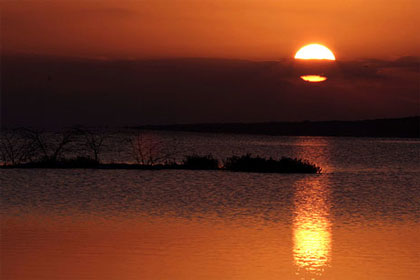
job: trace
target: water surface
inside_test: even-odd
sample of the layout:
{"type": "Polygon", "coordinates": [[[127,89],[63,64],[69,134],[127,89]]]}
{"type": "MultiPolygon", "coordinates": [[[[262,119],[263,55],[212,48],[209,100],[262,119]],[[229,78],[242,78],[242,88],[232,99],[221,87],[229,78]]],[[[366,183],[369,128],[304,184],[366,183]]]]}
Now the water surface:
{"type": "MultiPolygon", "coordinates": [[[[171,142],[175,139],[183,150],[205,153],[211,152],[219,157],[248,152],[265,156],[282,156],[303,157],[322,166],[323,174],[266,174],[213,171],[165,170],[159,171],[125,170],[56,170],[50,169],[0,170],[1,198],[1,279],[418,279],[420,250],[420,140],[352,138],[238,136],[233,135],[152,133],[154,137],[171,142]]],[[[117,156],[129,162],[129,154],[109,149],[104,155],[105,160],[117,156]]]]}

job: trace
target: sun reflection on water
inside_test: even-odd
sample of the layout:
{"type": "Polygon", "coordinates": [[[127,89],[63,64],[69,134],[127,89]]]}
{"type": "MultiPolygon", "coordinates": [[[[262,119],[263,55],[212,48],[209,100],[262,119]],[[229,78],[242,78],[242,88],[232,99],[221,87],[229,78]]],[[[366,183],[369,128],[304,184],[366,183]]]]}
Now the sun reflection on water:
{"type": "Polygon", "coordinates": [[[294,262],[298,269],[297,273],[301,275],[311,274],[311,280],[322,274],[331,261],[331,224],[329,219],[328,192],[327,187],[319,183],[318,178],[314,181],[310,181],[306,184],[297,187],[295,199],[295,215],[293,223],[293,250],[294,262]]]}

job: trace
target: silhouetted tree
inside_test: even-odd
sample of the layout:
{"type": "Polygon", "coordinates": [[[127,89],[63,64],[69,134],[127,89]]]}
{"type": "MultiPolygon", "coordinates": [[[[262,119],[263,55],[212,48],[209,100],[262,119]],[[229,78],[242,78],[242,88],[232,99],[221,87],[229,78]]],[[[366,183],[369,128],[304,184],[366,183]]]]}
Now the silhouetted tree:
{"type": "Polygon", "coordinates": [[[26,129],[25,132],[27,138],[32,142],[31,146],[35,148],[35,152],[39,155],[40,159],[44,161],[50,161],[55,162],[63,157],[63,153],[70,151],[69,145],[73,140],[76,133],[75,129],[71,129],[56,133],[46,133],[36,130],[26,129]]]}
{"type": "Polygon", "coordinates": [[[23,135],[21,130],[2,130],[0,137],[0,154],[3,165],[9,165],[7,164],[16,165],[29,161],[31,161],[34,156],[35,152],[33,144],[30,140],[23,135]]]}
{"type": "Polygon", "coordinates": [[[151,135],[144,135],[138,131],[135,135],[129,136],[128,140],[130,144],[131,148],[131,154],[137,163],[143,165],[150,165],[161,164],[165,163],[174,162],[177,154],[177,148],[176,141],[171,141],[170,143],[166,143],[159,138],[151,135]]]}
{"type": "Polygon", "coordinates": [[[99,129],[98,129],[94,131],[86,129],[81,128],[77,128],[77,132],[82,135],[83,135],[85,141],[85,145],[92,154],[95,161],[98,162],[100,161],[100,155],[102,151],[102,149],[104,145],[104,141],[109,135],[105,130],[99,129]]]}

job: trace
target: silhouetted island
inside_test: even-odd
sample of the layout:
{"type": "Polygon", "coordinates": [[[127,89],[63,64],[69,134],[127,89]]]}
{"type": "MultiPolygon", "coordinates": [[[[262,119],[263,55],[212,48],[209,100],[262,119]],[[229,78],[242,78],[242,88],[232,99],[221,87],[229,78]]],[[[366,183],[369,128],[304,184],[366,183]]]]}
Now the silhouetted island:
{"type": "Polygon", "coordinates": [[[215,123],[193,124],[155,125],[147,125],[135,127],[139,129],[195,132],[218,133],[249,134],[274,135],[281,136],[333,136],[356,137],[387,137],[410,138],[420,138],[420,116],[413,117],[386,119],[365,120],[355,121],[317,121],[289,122],[274,122],[252,123],[215,123]]]}
{"type": "Polygon", "coordinates": [[[267,159],[249,154],[238,156],[232,156],[225,159],[222,164],[210,154],[205,156],[195,155],[185,156],[184,160],[180,163],[175,161],[158,164],[141,164],[119,163],[102,163],[98,160],[93,159],[89,157],[63,158],[58,159],[48,158],[43,158],[24,163],[4,165],[0,165],[0,168],[8,169],[21,168],[42,168],[65,169],[81,168],[84,169],[126,169],[149,170],[181,169],[186,170],[220,170],[238,172],[275,173],[306,173],[313,174],[320,173],[322,169],[318,166],[305,160],[295,158],[283,157],[277,160],[272,158],[267,159]]]}
{"type": "Polygon", "coordinates": [[[175,150],[156,150],[156,143],[146,143],[140,133],[133,135],[128,135],[125,141],[130,143],[128,154],[132,156],[135,161],[115,162],[101,162],[101,155],[105,139],[109,136],[102,131],[95,131],[78,127],[74,127],[60,132],[48,133],[26,128],[2,130],[0,134],[0,168],[52,168],[67,169],[72,168],[95,169],[128,169],[151,170],[174,169],[201,170],[218,170],[248,172],[283,173],[321,173],[321,167],[302,159],[283,157],[279,159],[257,157],[248,153],[244,155],[227,157],[221,162],[211,154],[205,155],[185,155],[182,161],[175,150]]]}

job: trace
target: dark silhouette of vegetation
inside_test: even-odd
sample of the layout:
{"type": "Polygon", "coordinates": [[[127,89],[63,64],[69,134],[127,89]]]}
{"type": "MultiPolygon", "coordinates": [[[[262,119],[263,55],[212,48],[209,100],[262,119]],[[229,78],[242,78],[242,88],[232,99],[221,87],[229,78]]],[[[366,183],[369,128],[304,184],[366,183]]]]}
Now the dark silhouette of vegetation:
{"type": "Polygon", "coordinates": [[[100,163],[96,160],[89,157],[77,157],[75,158],[61,158],[55,160],[51,158],[43,158],[38,160],[23,164],[18,165],[21,167],[28,168],[94,168],[99,167],[100,163]]]}
{"type": "Polygon", "coordinates": [[[29,141],[30,148],[34,156],[38,158],[37,161],[53,162],[60,161],[66,151],[70,151],[69,147],[75,136],[76,131],[73,129],[66,130],[61,132],[49,133],[44,133],[40,131],[36,130],[25,129],[24,132],[25,136],[29,141]]]}
{"type": "Polygon", "coordinates": [[[1,162],[5,165],[17,165],[22,163],[31,161],[34,156],[35,150],[32,141],[24,135],[22,130],[2,130],[0,137],[0,150],[1,162]]]}
{"type": "Polygon", "coordinates": [[[321,170],[321,168],[313,164],[303,160],[299,159],[295,159],[283,157],[279,160],[271,159],[273,158],[266,159],[258,156],[254,157],[249,154],[241,156],[234,156],[227,158],[224,162],[224,169],[232,171],[253,172],[259,172],[282,173],[319,173],[321,170]]]}
{"type": "Polygon", "coordinates": [[[216,159],[210,154],[205,156],[193,155],[186,156],[183,162],[182,166],[187,169],[191,169],[210,170],[215,170],[219,168],[219,161],[216,159]]]}
{"type": "Polygon", "coordinates": [[[20,164],[3,166],[3,168],[84,168],[107,169],[129,169],[152,170],[175,169],[200,170],[221,170],[247,172],[272,173],[321,173],[321,168],[315,165],[299,159],[283,158],[279,160],[270,159],[266,159],[258,157],[251,157],[249,154],[244,156],[235,156],[225,159],[225,166],[219,167],[219,161],[211,156],[198,156],[196,155],[188,156],[181,164],[174,162],[153,165],[145,164],[109,163],[103,164],[89,157],[66,158],[62,158],[58,160],[46,159],[46,158],[39,160],[20,164]]]}
{"type": "Polygon", "coordinates": [[[172,141],[172,147],[170,147],[158,139],[150,136],[146,137],[141,133],[137,132],[135,135],[131,135],[128,137],[128,141],[130,144],[131,150],[131,154],[137,164],[144,165],[149,165],[170,164],[174,162],[177,154],[176,144],[175,141],[172,141]]]}
{"type": "Polygon", "coordinates": [[[97,129],[94,131],[86,129],[81,128],[77,128],[76,130],[78,134],[82,135],[85,141],[84,143],[86,148],[88,149],[93,157],[92,157],[95,161],[99,163],[100,161],[100,155],[102,151],[104,144],[104,140],[108,137],[108,133],[104,130],[101,130],[97,129]]]}
{"type": "Polygon", "coordinates": [[[147,138],[139,133],[132,135],[129,139],[132,154],[135,160],[136,164],[124,163],[101,163],[100,156],[106,134],[78,128],[52,133],[43,133],[39,131],[26,129],[13,131],[2,131],[0,146],[1,163],[3,168],[89,168],[112,169],[147,169],[151,170],[170,169],[211,170],[218,170],[252,172],[293,173],[318,173],[322,170],[317,166],[301,159],[283,158],[276,160],[271,158],[267,159],[257,156],[253,157],[249,154],[229,157],[223,161],[223,166],[220,165],[218,160],[210,154],[202,156],[195,154],[186,156],[180,163],[176,161],[176,147],[171,150],[169,145],[152,136],[147,138]],[[84,147],[83,156],[73,156],[80,152],[80,147],[84,147]]]}

